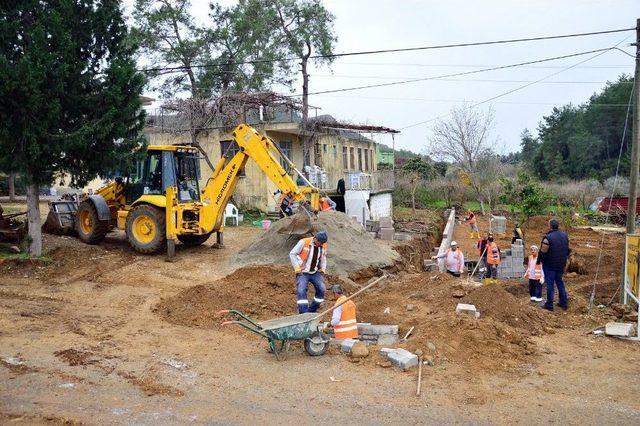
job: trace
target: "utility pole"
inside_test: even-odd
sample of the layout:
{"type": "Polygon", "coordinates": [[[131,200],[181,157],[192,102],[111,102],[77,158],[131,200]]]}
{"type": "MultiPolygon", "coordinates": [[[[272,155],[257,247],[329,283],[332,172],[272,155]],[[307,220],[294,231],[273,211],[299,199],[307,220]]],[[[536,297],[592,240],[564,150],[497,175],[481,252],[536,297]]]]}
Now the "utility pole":
{"type": "Polygon", "coordinates": [[[635,234],[636,207],[638,175],[640,166],[639,150],[640,140],[640,134],[639,130],[640,124],[640,107],[639,103],[640,99],[640,19],[637,19],[636,28],[636,57],[634,81],[633,106],[632,133],[631,145],[632,143],[631,162],[630,183],[627,220],[627,234],[635,234]]]}

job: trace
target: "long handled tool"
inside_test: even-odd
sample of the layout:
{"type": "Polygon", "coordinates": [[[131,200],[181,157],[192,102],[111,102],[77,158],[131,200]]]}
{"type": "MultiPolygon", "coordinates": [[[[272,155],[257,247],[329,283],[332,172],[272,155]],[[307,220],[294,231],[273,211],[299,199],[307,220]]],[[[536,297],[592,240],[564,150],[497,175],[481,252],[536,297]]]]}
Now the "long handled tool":
{"type": "Polygon", "coordinates": [[[474,275],[480,264],[481,259],[483,259],[487,249],[487,246],[485,246],[484,250],[483,250],[475,267],[472,272],[467,278],[467,282],[468,284],[472,276],[474,276],[474,275]]]}
{"type": "Polygon", "coordinates": [[[389,276],[385,274],[364,287],[353,294],[340,303],[318,314],[314,319],[320,318],[321,317],[337,308],[353,298],[359,294],[370,288],[389,276]]]}
{"type": "Polygon", "coordinates": [[[417,387],[416,396],[420,396],[421,392],[422,380],[421,381],[422,376],[422,372],[423,358],[424,357],[420,356],[419,359],[418,379],[417,387]]]}

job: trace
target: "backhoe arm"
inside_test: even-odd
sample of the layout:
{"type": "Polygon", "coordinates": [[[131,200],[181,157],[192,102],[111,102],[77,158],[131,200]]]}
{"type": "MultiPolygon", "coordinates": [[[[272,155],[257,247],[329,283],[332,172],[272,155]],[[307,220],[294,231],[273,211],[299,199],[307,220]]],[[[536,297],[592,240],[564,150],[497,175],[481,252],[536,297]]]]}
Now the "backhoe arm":
{"type": "Polygon", "coordinates": [[[313,211],[317,211],[319,206],[319,190],[310,184],[302,188],[298,186],[292,177],[281,165],[279,160],[276,156],[283,158],[298,174],[302,176],[295,166],[267,136],[261,136],[253,127],[241,123],[232,133],[240,149],[225,165],[222,158],[216,166],[203,191],[203,199],[208,211],[201,219],[201,223],[205,229],[220,229],[222,222],[223,212],[236,186],[239,174],[249,158],[252,158],[269,179],[285,194],[289,194],[293,199],[299,202],[307,201],[308,196],[313,211]]]}

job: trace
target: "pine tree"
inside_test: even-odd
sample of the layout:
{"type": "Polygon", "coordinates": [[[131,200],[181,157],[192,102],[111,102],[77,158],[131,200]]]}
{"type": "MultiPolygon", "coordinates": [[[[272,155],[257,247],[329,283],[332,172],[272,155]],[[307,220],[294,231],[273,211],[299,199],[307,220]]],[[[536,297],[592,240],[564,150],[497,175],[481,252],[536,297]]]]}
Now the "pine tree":
{"type": "Polygon", "coordinates": [[[52,183],[56,178],[67,177],[73,185],[81,186],[98,175],[117,168],[122,159],[144,143],[141,133],[144,123],[144,116],[139,98],[145,79],[136,69],[133,57],[134,49],[130,41],[118,0],[49,1],[45,0],[16,0],[2,2],[0,6],[0,169],[12,169],[26,179],[29,229],[29,252],[36,257],[42,253],[42,239],[40,229],[39,188],[52,183]]]}

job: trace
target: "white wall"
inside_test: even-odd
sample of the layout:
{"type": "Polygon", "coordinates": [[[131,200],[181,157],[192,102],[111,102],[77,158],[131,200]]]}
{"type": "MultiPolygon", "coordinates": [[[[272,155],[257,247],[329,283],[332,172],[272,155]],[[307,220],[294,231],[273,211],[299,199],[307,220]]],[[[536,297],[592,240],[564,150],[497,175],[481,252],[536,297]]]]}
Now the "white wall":
{"type": "Polygon", "coordinates": [[[371,216],[371,220],[378,220],[382,217],[392,217],[392,193],[381,193],[379,194],[371,195],[369,204],[371,216]]]}
{"type": "Polygon", "coordinates": [[[367,202],[370,196],[370,191],[366,190],[347,190],[344,196],[345,204],[345,213],[349,216],[355,216],[358,222],[364,226],[363,220],[366,220],[370,218],[370,211],[367,202]]]}

